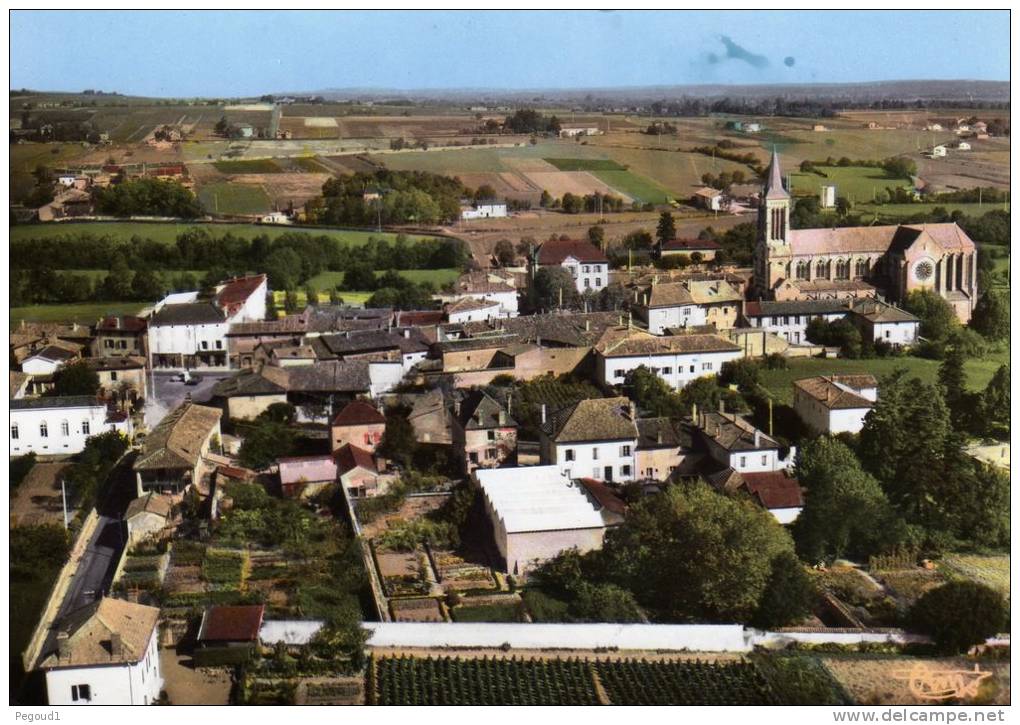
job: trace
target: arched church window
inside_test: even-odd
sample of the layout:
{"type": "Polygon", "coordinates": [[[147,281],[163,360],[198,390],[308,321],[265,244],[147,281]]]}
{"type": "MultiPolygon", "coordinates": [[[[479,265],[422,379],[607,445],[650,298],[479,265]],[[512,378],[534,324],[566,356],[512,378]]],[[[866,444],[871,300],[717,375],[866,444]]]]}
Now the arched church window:
{"type": "Polygon", "coordinates": [[[817,261],[816,266],[815,274],[816,278],[823,278],[827,279],[829,277],[828,270],[828,262],[824,261],[817,261]]]}
{"type": "Polygon", "coordinates": [[[836,279],[844,280],[849,279],[850,273],[850,264],[849,260],[837,260],[836,265],[836,279]]]}

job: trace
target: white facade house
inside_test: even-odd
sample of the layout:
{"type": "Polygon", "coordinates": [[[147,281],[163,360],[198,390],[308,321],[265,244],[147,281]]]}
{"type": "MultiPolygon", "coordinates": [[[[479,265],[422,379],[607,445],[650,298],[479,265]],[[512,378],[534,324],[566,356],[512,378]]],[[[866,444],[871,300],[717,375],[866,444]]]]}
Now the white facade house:
{"type": "Polygon", "coordinates": [[[67,616],[59,625],[56,650],[43,659],[41,667],[45,674],[48,705],[53,706],[84,705],[150,705],[157,701],[163,686],[158,647],[158,629],[159,609],[118,599],[104,598],[67,616]]]}
{"type": "Polygon", "coordinates": [[[782,458],[780,444],[738,415],[721,412],[700,413],[696,423],[710,456],[718,462],[740,473],[769,473],[788,469],[793,466],[796,450],[791,447],[787,455],[782,458]]]}
{"type": "Polygon", "coordinates": [[[666,330],[700,326],[707,324],[706,309],[696,303],[687,286],[683,282],[654,283],[643,291],[635,290],[632,309],[636,315],[647,323],[648,331],[654,335],[663,335],[666,330]]]}
{"type": "Polygon", "coordinates": [[[866,416],[874,407],[878,394],[878,383],[872,375],[834,375],[808,378],[794,381],[794,409],[807,426],[816,432],[828,434],[850,433],[857,434],[863,427],[866,416]]]}
{"type": "Polygon", "coordinates": [[[947,147],[943,145],[937,145],[932,148],[931,155],[933,158],[944,157],[947,155],[947,147]]]}
{"type": "Polygon", "coordinates": [[[864,338],[875,342],[882,341],[897,346],[910,346],[917,342],[920,324],[920,319],[901,308],[873,299],[863,299],[855,302],[852,307],[850,318],[859,328],[864,338]]]}
{"type": "Polygon", "coordinates": [[[485,218],[504,218],[508,216],[508,208],[506,202],[483,202],[467,207],[462,207],[461,212],[461,220],[469,220],[485,218]]]}
{"type": "Polygon", "coordinates": [[[618,385],[623,383],[628,373],[644,365],[673,388],[679,390],[697,378],[717,375],[724,363],[741,358],[744,354],[741,347],[717,335],[705,334],[687,334],[671,336],[656,336],[637,330],[624,330],[619,333],[609,332],[595,345],[596,361],[596,373],[599,381],[607,385],[618,385]]]}
{"type": "Polygon", "coordinates": [[[608,259],[602,251],[586,241],[574,240],[551,240],[542,244],[537,251],[535,263],[538,267],[549,267],[558,266],[568,269],[575,281],[576,289],[581,293],[600,290],[608,285],[608,274],[609,264],[608,259]]]}
{"type": "Polygon", "coordinates": [[[820,206],[823,208],[831,208],[835,207],[836,201],[836,185],[826,184],[828,185],[822,185],[820,191],[820,206]]]}
{"type": "Polygon", "coordinates": [[[522,575],[567,550],[574,548],[583,553],[601,548],[605,531],[603,518],[583,485],[573,480],[554,465],[519,468],[477,469],[474,474],[478,482],[486,512],[492,524],[495,543],[505,563],[506,572],[513,575],[522,575]]]}
{"type": "Polygon", "coordinates": [[[88,437],[111,430],[115,430],[127,436],[132,435],[130,418],[121,414],[110,415],[105,404],[90,396],[66,396],[58,397],[23,398],[10,401],[9,452],[12,457],[34,452],[38,455],[69,455],[83,451],[88,437]]]}
{"type": "Polygon", "coordinates": [[[445,306],[447,321],[452,324],[481,321],[510,316],[504,309],[500,300],[472,297],[464,297],[445,306]]]}
{"type": "Polygon", "coordinates": [[[798,300],[796,301],[750,301],[745,304],[744,315],[748,326],[766,331],[783,338],[792,344],[807,344],[807,327],[811,320],[818,318],[830,323],[847,317],[850,310],[847,304],[838,300],[798,300]]]}
{"type": "Polygon", "coordinates": [[[21,364],[22,372],[32,375],[48,376],[54,373],[64,364],[77,357],[77,354],[57,345],[49,345],[26,357],[21,364]]]}
{"type": "Polygon", "coordinates": [[[281,225],[292,224],[293,220],[284,212],[277,211],[261,217],[260,216],[259,223],[266,224],[276,224],[281,225]]]}
{"type": "Polygon", "coordinates": [[[723,194],[720,190],[708,187],[704,187],[695,191],[694,198],[697,204],[706,210],[715,211],[720,211],[724,210],[724,198],[723,194]]]}
{"type": "Polygon", "coordinates": [[[563,138],[571,138],[583,136],[589,136],[600,135],[603,133],[598,127],[568,127],[560,129],[559,136],[563,138]]]}
{"type": "Polygon", "coordinates": [[[971,144],[968,142],[962,141],[957,144],[956,148],[960,151],[968,151],[972,149],[971,144]]]}
{"type": "Polygon", "coordinates": [[[547,416],[543,407],[543,420],[540,433],[540,458],[543,464],[556,465],[563,475],[572,478],[588,478],[608,482],[633,480],[638,475],[635,458],[639,436],[633,403],[627,397],[587,399],[547,416]]]}

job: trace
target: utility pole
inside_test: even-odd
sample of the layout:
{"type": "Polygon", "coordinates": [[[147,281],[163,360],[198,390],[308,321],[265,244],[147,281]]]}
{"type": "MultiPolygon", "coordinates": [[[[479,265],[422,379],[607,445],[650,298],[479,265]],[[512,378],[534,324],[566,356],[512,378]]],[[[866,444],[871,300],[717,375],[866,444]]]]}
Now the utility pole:
{"type": "Polygon", "coordinates": [[[62,476],[61,481],[62,504],[63,514],[63,518],[65,530],[69,529],[69,524],[68,515],[66,493],[65,479],[62,476]]]}

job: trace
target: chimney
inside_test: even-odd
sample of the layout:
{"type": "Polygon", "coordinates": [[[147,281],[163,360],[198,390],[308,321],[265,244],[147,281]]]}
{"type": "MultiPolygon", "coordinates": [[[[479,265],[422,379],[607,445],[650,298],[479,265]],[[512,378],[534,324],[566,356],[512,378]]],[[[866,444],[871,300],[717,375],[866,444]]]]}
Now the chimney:
{"type": "Polygon", "coordinates": [[[121,317],[117,316],[115,317],[114,318],[114,325],[115,329],[120,329],[121,327],[121,317]]]}
{"type": "Polygon", "coordinates": [[[123,654],[123,645],[121,633],[112,632],[110,641],[111,655],[113,657],[117,657],[123,654]]]}
{"type": "Polygon", "coordinates": [[[459,398],[454,399],[453,407],[455,416],[459,417],[460,413],[461,405],[459,398]]]}
{"type": "Polygon", "coordinates": [[[586,332],[590,331],[590,321],[591,320],[587,319],[585,321],[585,330],[586,332]]]}
{"type": "Polygon", "coordinates": [[[58,649],[58,659],[66,659],[70,657],[70,651],[69,632],[65,630],[62,630],[58,632],[56,637],[58,649]]]}
{"type": "Polygon", "coordinates": [[[546,405],[543,403],[541,406],[541,423],[544,425],[546,422],[546,405]]]}
{"type": "Polygon", "coordinates": [[[663,442],[663,437],[661,427],[657,429],[657,444],[661,445],[663,442]]]}
{"type": "Polygon", "coordinates": [[[507,421],[507,413],[501,408],[498,415],[498,421],[500,425],[505,425],[507,421]]]}
{"type": "Polygon", "coordinates": [[[405,339],[409,339],[410,337],[410,328],[405,328],[403,332],[403,335],[405,339]]]}
{"type": "Polygon", "coordinates": [[[761,431],[756,428],[754,432],[754,443],[755,449],[759,449],[761,442],[761,431]]]}

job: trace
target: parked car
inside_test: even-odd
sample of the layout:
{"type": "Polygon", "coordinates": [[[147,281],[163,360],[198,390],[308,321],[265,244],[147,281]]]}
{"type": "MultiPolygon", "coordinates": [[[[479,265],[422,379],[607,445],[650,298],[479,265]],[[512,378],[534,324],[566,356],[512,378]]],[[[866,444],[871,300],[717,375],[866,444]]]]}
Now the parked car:
{"type": "Polygon", "coordinates": [[[199,375],[190,374],[185,382],[186,385],[193,386],[198,384],[202,381],[202,377],[199,375]]]}

